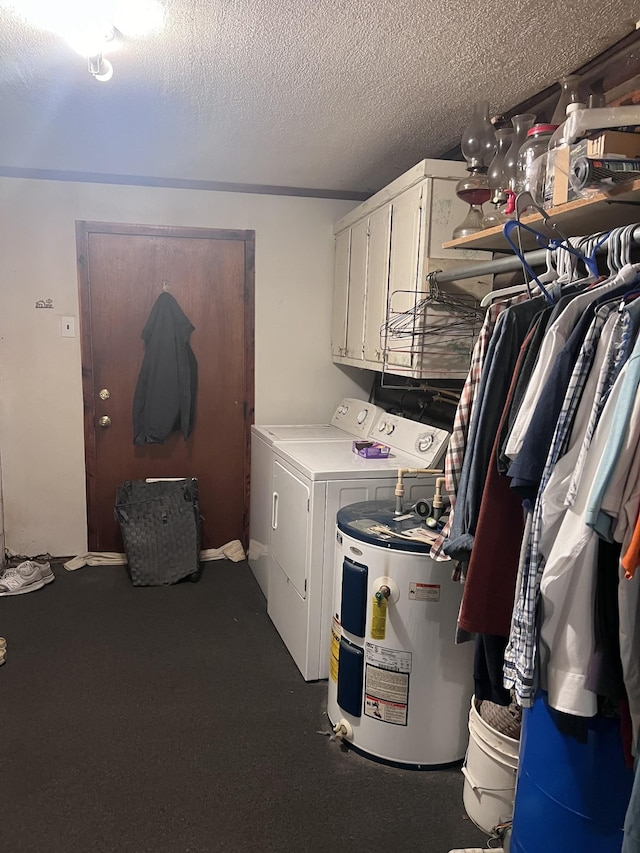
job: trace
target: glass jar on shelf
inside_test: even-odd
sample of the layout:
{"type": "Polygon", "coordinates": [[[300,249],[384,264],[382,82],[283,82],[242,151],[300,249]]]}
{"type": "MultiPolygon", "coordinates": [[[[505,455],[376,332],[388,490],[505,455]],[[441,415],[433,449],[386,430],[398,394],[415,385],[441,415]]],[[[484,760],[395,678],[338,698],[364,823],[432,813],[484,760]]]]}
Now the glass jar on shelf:
{"type": "Polygon", "coordinates": [[[547,152],[552,133],[557,129],[557,125],[538,123],[529,129],[526,138],[519,151],[516,168],[515,192],[530,192],[535,202],[540,204],[544,194],[544,178],[540,172],[539,163],[534,170],[533,165],[535,160],[547,152]]]}

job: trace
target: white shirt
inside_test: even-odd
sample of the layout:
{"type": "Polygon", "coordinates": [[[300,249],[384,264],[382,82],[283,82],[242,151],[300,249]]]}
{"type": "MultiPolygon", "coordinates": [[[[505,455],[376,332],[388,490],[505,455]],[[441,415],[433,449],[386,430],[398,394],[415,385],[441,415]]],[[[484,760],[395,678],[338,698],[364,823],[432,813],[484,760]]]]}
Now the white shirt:
{"type": "MultiPolygon", "coordinates": [[[[540,586],[541,602],[540,661],[547,668],[541,675],[548,690],[550,706],[560,711],[586,717],[594,716],[597,712],[597,695],[586,688],[587,671],[594,647],[594,610],[598,541],[597,534],[585,523],[585,514],[591,485],[608,437],[608,429],[613,418],[622,380],[626,372],[623,368],[605,405],[586,458],[582,479],[573,506],[564,508],[556,534],[550,546],[540,586]]],[[[558,477],[554,482],[555,493],[542,496],[554,501],[555,506],[564,503],[558,477]]]]}

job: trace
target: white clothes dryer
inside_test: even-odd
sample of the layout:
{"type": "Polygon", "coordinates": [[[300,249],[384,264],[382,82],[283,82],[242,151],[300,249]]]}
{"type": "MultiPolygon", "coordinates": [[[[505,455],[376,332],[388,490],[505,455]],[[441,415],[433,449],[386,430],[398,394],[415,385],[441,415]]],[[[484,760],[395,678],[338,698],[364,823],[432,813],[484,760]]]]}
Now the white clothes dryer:
{"type": "MultiPolygon", "coordinates": [[[[446,431],[396,416],[383,413],[378,419],[369,438],[378,437],[392,448],[387,459],[365,459],[354,453],[350,442],[277,442],[273,444],[270,547],[271,560],[267,611],[305,680],[328,679],[333,588],[335,524],[338,510],[350,504],[365,501],[393,499],[398,468],[435,468],[443,457],[449,435],[446,431]]],[[[432,495],[435,476],[405,477],[405,501],[409,504],[432,495]]]]}
{"type": "Polygon", "coordinates": [[[271,562],[269,547],[272,512],[272,474],[273,444],[277,441],[340,441],[349,443],[355,438],[366,438],[383,409],[371,403],[353,398],[344,398],[337,407],[329,424],[269,425],[252,425],[251,430],[251,463],[250,518],[248,561],[251,569],[264,595],[268,600],[268,584],[271,562]]]}

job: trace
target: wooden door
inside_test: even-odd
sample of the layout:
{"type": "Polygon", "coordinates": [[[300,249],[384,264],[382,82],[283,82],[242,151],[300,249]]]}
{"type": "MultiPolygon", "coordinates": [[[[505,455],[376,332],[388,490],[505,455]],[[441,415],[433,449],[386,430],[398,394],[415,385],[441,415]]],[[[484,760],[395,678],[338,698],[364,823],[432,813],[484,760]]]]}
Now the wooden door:
{"type": "Polygon", "coordinates": [[[79,292],[80,291],[88,527],[89,548],[93,551],[122,551],[123,545],[113,513],[117,485],[125,481],[157,477],[196,477],[199,482],[203,548],[217,548],[234,539],[247,542],[250,427],[253,418],[254,334],[254,232],[77,222],[79,292]],[[171,293],[195,328],[190,343],[199,367],[195,426],[187,442],[180,433],[173,433],[164,444],[133,445],[132,401],[145,349],[140,336],[155,302],[164,289],[171,293]],[[111,425],[102,428],[98,421],[107,415],[111,425]]]}

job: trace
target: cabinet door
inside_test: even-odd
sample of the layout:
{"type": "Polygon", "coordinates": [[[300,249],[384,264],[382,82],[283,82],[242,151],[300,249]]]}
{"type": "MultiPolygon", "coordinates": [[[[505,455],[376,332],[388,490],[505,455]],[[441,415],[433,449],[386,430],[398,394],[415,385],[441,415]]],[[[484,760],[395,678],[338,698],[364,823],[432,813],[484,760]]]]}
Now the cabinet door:
{"type": "Polygon", "coordinates": [[[344,356],[346,351],[348,302],[349,288],[349,272],[351,241],[351,231],[348,229],[336,235],[335,248],[334,286],[331,343],[332,355],[337,356],[344,356]]]}
{"type": "Polygon", "coordinates": [[[346,354],[351,359],[363,359],[364,321],[364,308],[366,289],[368,245],[368,219],[355,224],[351,230],[351,243],[348,295],[346,354]]]}
{"type": "MultiPolygon", "coordinates": [[[[394,317],[398,312],[409,311],[415,306],[417,296],[421,291],[420,275],[423,246],[423,197],[426,186],[426,181],[409,189],[391,202],[391,231],[388,300],[389,311],[387,316],[394,317]]],[[[387,337],[388,364],[410,365],[411,361],[410,351],[413,342],[410,335],[411,328],[409,323],[406,337],[392,341],[387,337]]]]}
{"type": "Polygon", "coordinates": [[[392,205],[386,205],[373,213],[369,219],[369,236],[364,328],[364,360],[381,363],[382,359],[382,350],[380,336],[381,327],[385,320],[386,316],[389,275],[389,261],[392,205]]]}

